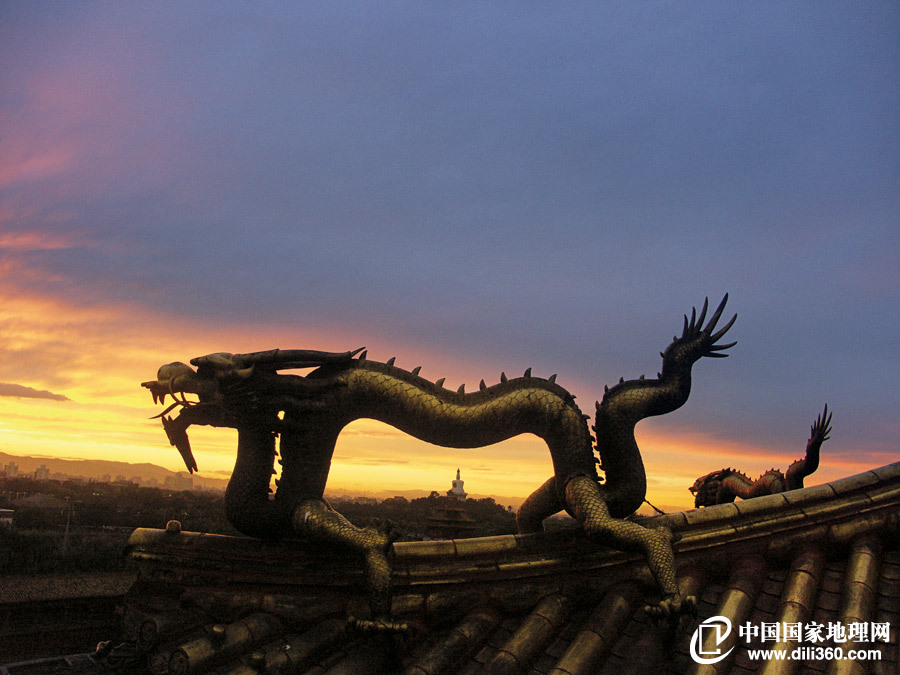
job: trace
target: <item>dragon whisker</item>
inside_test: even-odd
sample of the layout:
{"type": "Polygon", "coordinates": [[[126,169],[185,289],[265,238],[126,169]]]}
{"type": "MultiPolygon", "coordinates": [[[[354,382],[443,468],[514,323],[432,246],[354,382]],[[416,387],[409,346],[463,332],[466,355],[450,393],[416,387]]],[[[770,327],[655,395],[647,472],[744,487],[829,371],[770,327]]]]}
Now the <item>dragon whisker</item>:
{"type": "Polygon", "coordinates": [[[167,407],[166,409],[157,415],[151,417],[148,419],[158,419],[164,416],[175,408],[182,403],[177,401],[176,402],[167,407]]]}

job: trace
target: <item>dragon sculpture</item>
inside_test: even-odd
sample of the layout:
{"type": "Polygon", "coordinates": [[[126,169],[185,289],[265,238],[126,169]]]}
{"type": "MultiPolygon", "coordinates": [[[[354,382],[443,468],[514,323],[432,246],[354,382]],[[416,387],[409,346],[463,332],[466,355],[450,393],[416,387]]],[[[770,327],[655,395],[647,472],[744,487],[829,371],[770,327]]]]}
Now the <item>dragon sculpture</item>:
{"type": "Polygon", "coordinates": [[[804,457],[793,462],[784,473],[774,468],[767,471],[753,482],[742,472],[729,468],[714,471],[697,479],[689,491],[695,495],[695,507],[697,508],[732,502],[738,497],[745,499],[802,488],[806,477],[818,469],[821,445],[828,439],[831,432],[831,415],[826,404],[823,412],[812,426],[804,457]]]}
{"type": "Polygon", "coordinates": [[[596,447],[605,481],[598,476],[593,442],[586,420],[571,394],[551,379],[533,377],[529,368],[521,378],[501,377],[501,383],[469,393],[444,389],[443,379],[432,382],[394,365],[394,358],[384,363],[368,360],[364,351],[334,353],[305,350],[275,350],[243,354],[217,353],[191,359],[191,364],[171,363],[160,367],[156,380],[142,383],[160,403],[171,393],[175,401],[159,415],[171,444],[180,451],[190,472],[197,470],[186,431],[196,424],[238,429],[237,461],[225,494],[226,516],[236,529],[251,537],[272,538],[293,534],[340,545],[363,555],[372,618],[350,620],[363,630],[403,631],[406,625],[391,620],[391,546],[396,537],[389,523],[376,522],[358,529],[322,499],[336,440],[343,427],[357,418],[378,419],[424,441],[445,447],[478,448],[524,433],[534,433],[548,444],[555,472],[520,508],[517,519],[520,532],[540,531],[543,519],[565,508],[595,540],[618,549],[643,553],[663,595],[658,605],[646,608],[652,616],[673,619],[694,608],[694,598],[679,595],[669,531],[647,528],[624,519],[635,512],[645,499],[646,475],[634,435],[635,424],[645,417],[667,413],[680,407],[690,395],[692,365],[704,356],[725,357],[723,351],[737,343],[717,344],[734,323],[736,316],[715,333],[728,297],[727,293],[705,326],[708,303],[684,321],[683,333],[662,352],[663,364],[657,379],[620,380],[596,405],[596,447]],[[281,473],[273,499],[268,488],[274,471],[276,437],[280,437],[281,473]],[[282,374],[277,371],[313,367],[306,375],[282,374]],[[167,414],[179,407],[176,418],[167,414]]]}

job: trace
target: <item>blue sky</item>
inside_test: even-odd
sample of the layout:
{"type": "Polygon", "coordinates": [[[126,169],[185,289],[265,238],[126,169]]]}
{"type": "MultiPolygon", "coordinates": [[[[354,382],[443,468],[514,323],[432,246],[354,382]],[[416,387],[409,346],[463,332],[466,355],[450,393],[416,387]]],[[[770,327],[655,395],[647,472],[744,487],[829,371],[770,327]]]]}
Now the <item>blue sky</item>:
{"type": "MultiPolygon", "coordinates": [[[[644,423],[650,429],[769,450],[786,465],[802,452],[809,427],[826,402],[834,412],[834,430],[822,460],[876,466],[896,458],[900,391],[900,9],[896,3],[670,2],[626,3],[270,3],[6,2],[0,10],[0,285],[4,297],[31,299],[0,325],[0,381],[79,400],[66,364],[114,359],[109,334],[127,336],[129,347],[153,350],[180,329],[210,350],[244,351],[274,347],[343,350],[366,345],[372,358],[398,357],[398,365],[423,365],[423,375],[476,385],[533,366],[536,375],[555,373],[590,412],[605,384],[659,370],[659,356],[692,306],[730,294],[729,310],[738,313],[731,358],[697,365],[692,399],[677,413],[644,423]],[[62,334],[23,342],[21,331],[53,330],[40,311],[77,313],[62,334]]],[[[198,354],[171,353],[162,360],[185,360],[198,354]]]]}

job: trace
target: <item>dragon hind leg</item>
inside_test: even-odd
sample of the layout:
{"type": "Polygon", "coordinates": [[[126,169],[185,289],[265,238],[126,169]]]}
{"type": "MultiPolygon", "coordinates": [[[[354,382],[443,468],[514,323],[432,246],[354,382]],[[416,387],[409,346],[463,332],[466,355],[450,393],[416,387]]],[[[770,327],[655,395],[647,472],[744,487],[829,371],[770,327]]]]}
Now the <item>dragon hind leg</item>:
{"type": "Polygon", "coordinates": [[[294,531],[315,540],[333,543],[362,554],[365,561],[366,585],[370,600],[371,620],[350,618],[351,626],[364,631],[377,631],[397,632],[407,630],[406,624],[392,621],[390,617],[392,604],[390,551],[397,534],[388,521],[375,521],[368,527],[358,528],[339,513],[328,506],[320,499],[303,500],[293,511],[292,522],[294,531]]]}
{"type": "Polygon", "coordinates": [[[566,500],[571,511],[586,533],[619,550],[639,552],[644,554],[651,572],[663,592],[663,597],[658,606],[645,608],[649,615],[656,618],[663,617],[675,622],[681,614],[693,611],[695,600],[692,596],[682,598],[678,588],[670,534],[666,529],[649,529],[632,522],[612,517],[596,481],[584,476],[578,476],[569,481],[566,487],[566,500]]]}

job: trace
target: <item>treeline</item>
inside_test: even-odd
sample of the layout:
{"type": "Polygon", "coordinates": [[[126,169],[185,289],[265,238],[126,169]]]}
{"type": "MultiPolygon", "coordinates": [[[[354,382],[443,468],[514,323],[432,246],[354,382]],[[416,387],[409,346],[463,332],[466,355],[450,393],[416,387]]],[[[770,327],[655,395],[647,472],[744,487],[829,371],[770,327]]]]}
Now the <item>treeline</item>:
{"type": "Polygon", "coordinates": [[[138,527],[163,528],[170,519],[180,520],[186,529],[232,535],[239,534],[225,521],[221,493],[174,491],[156,488],[144,488],[128,483],[103,483],[49,480],[40,481],[25,477],[0,479],[0,508],[14,509],[13,527],[0,527],[0,573],[27,573],[110,571],[124,569],[125,561],[123,551],[131,532],[138,527]]]}
{"type": "MultiPolygon", "coordinates": [[[[460,505],[458,501],[453,498],[441,495],[435,491],[430,496],[408,500],[401,496],[392,497],[377,504],[369,504],[340,501],[333,502],[333,507],[357,526],[366,526],[373,518],[390,519],[402,534],[402,539],[414,540],[423,538],[429,529],[428,520],[434,514],[445,508],[460,505]]],[[[515,516],[512,511],[501,505],[497,504],[493,498],[468,499],[461,503],[465,511],[475,522],[470,536],[475,537],[516,533],[515,516]]]]}
{"type": "Polygon", "coordinates": [[[225,521],[222,493],[201,491],[175,491],[163,488],[143,487],[124,482],[113,483],[47,480],[39,481],[29,478],[15,477],[0,480],[0,508],[15,508],[14,520],[17,529],[47,529],[64,527],[68,521],[70,528],[110,527],[129,528],[145,527],[163,528],[170,519],[181,520],[184,530],[189,530],[234,535],[238,533],[225,521]]]}
{"type": "MultiPolygon", "coordinates": [[[[34,573],[80,571],[110,571],[124,568],[123,549],[132,530],[139,527],[164,528],[169,519],[181,521],[183,530],[241,536],[225,519],[223,493],[196,491],[176,491],[160,488],[141,487],[128,483],[87,483],[79,481],[35,480],[30,477],[0,478],[0,508],[15,509],[13,528],[0,527],[0,573],[34,573]]],[[[357,526],[366,526],[375,518],[391,520],[404,540],[423,539],[429,530],[428,519],[442,508],[459,503],[434,491],[429,497],[409,500],[403,497],[393,497],[375,505],[336,500],[332,506],[357,526]]],[[[515,515],[490,498],[466,500],[462,505],[475,524],[469,536],[487,536],[515,533],[515,515]]]]}
{"type": "Polygon", "coordinates": [[[113,530],[87,531],[71,531],[67,534],[58,530],[38,529],[25,530],[0,528],[0,575],[17,573],[34,574],[60,572],[80,572],[117,571],[125,569],[124,548],[131,530],[125,532],[113,530]]]}

